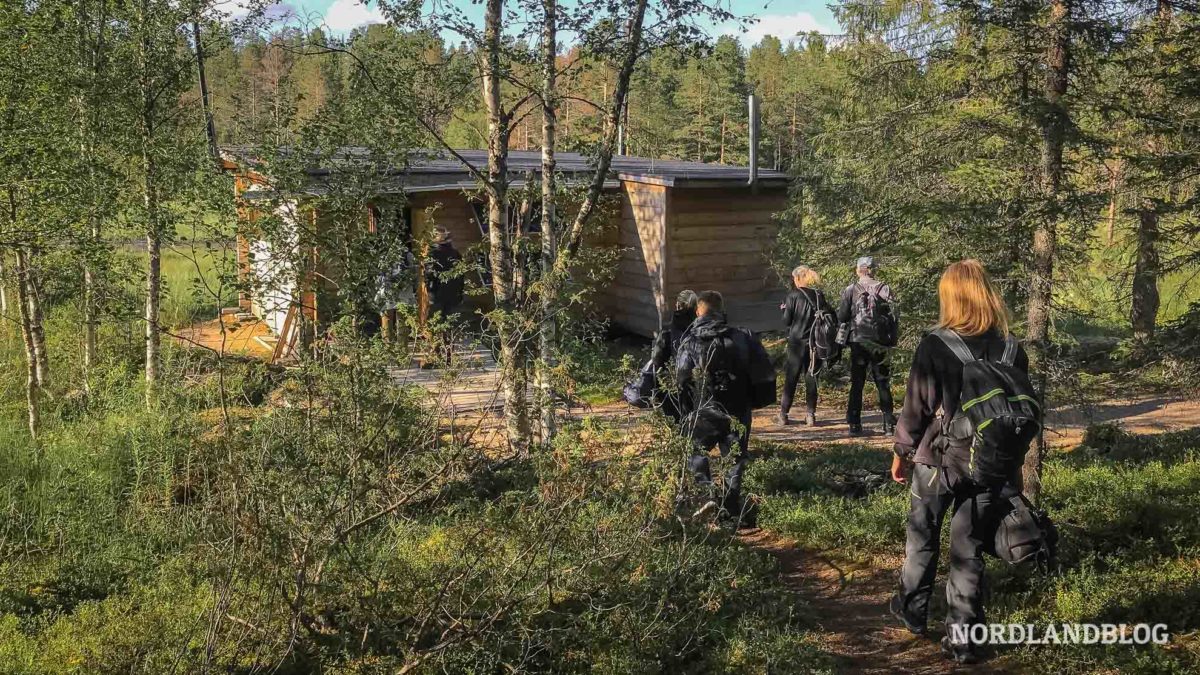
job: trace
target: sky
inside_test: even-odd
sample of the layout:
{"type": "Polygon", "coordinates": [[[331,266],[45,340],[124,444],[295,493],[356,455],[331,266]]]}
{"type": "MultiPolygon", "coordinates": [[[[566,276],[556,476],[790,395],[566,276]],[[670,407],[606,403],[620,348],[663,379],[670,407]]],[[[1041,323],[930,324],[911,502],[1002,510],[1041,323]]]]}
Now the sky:
{"type": "MultiPolygon", "coordinates": [[[[744,32],[733,24],[709,26],[713,35],[728,33],[737,36],[747,47],[756,43],[765,35],[773,35],[784,40],[795,35],[815,31],[828,34],[839,33],[836,21],[826,5],[827,0],[724,0],[734,14],[758,19],[744,32]]],[[[312,18],[323,17],[324,23],[331,32],[345,34],[357,27],[371,23],[383,22],[382,16],[373,1],[365,5],[361,0],[282,0],[281,4],[288,5],[299,14],[312,18]]],[[[442,0],[479,12],[481,4],[463,0],[442,0]]]]}

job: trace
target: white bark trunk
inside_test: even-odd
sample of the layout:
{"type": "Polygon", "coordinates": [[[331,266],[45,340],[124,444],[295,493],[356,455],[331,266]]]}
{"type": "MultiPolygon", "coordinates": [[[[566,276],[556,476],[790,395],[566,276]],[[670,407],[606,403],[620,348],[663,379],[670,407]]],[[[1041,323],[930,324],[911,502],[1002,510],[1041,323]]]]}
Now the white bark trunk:
{"type": "Polygon", "coordinates": [[[27,299],[30,327],[35,358],[35,374],[39,388],[49,387],[50,382],[50,368],[48,348],[45,337],[43,305],[40,278],[37,267],[36,256],[32,250],[27,250],[24,254],[24,264],[26,271],[27,299]]]}
{"type": "Polygon", "coordinates": [[[502,69],[501,65],[503,0],[486,0],[482,75],[483,89],[488,121],[488,199],[489,245],[494,300],[500,315],[496,325],[499,336],[506,428],[510,447],[519,452],[526,452],[531,444],[526,394],[525,356],[522,346],[523,340],[515,312],[511,240],[507,221],[508,199],[507,165],[511,116],[504,110],[501,98],[502,69]]]}
{"type": "MultiPolygon", "coordinates": [[[[557,0],[543,0],[543,29],[542,158],[541,269],[544,280],[552,276],[557,253],[557,234],[555,230],[556,159],[557,47],[557,0]]],[[[547,292],[543,283],[539,329],[539,358],[537,366],[537,405],[539,413],[540,439],[543,444],[550,443],[556,432],[553,383],[553,370],[557,362],[557,322],[555,297],[547,292]]]]}
{"type": "Polygon", "coordinates": [[[16,254],[16,271],[20,325],[26,357],[26,383],[28,427],[32,438],[37,441],[40,425],[39,401],[40,389],[37,371],[37,359],[30,310],[29,267],[26,253],[18,247],[16,254]]]}
{"type": "MultiPolygon", "coordinates": [[[[140,42],[138,55],[141,74],[142,106],[140,122],[141,164],[143,183],[143,202],[146,220],[146,237],[148,260],[146,283],[145,322],[145,375],[147,404],[152,402],[159,378],[160,346],[159,318],[161,281],[161,233],[159,219],[155,164],[152,145],[155,129],[155,98],[149,77],[148,48],[148,35],[144,32],[140,42]]],[[[146,7],[143,3],[143,22],[148,20],[146,7]]]]}

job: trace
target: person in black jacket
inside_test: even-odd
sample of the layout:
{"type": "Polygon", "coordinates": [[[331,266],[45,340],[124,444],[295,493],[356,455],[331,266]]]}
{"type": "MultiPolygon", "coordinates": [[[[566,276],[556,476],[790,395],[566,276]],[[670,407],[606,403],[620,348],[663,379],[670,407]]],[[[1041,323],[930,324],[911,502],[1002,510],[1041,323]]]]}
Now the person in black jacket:
{"type": "Polygon", "coordinates": [[[462,260],[462,256],[454,246],[450,233],[446,230],[438,228],[435,233],[434,243],[429,252],[429,261],[425,277],[426,288],[429,299],[429,311],[431,316],[435,313],[439,313],[448,318],[455,312],[463,300],[464,290],[464,280],[461,274],[453,274],[454,270],[462,260]]]}
{"type": "Polygon", "coordinates": [[[846,341],[850,350],[850,389],[848,398],[846,419],[851,436],[861,435],[863,431],[861,421],[863,391],[868,371],[876,386],[879,404],[883,417],[883,432],[885,436],[893,434],[895,422],[893,412],[894,404],[890,386],[890,349],[875,343],[867,336],[859,335],[854,328],[857,301],[863,293],[872,293],[889,304],[894,312],[894,299],[890,287],[875,278],[877,266],[872,256],[864,256],[857,260],[855,269],[858,279],[842,292],[837,317],[842,329],[848,331],[846,341]]]}
{"type": "MultiPolygon", "coordinates": [[[[970,479],[969,450],[940,442],[942,427],[939,410],[947,421],[959,412],[963,363],[941,337],[931,333],[922,339],[914,356],[901,415],[897,424],[891,473],[894,481],[911,483],[906,552],[897,594],[891,600],[890,609],[913,633],[924,634],[937,566],[942,522],[947,511],[952,512],[946,626],[949,634],[954,623],[969,627],[984,622],[984,541],[993,537],[1003,508],[1000,492],[1020,488],[1021,479],[1019,466],[1006,486],[981,486],[970,479]]],[[[966,260],[950,265],[939,282],[940,316],[938,328],[955,332],[977,358],[999,361],[1010,341],[1008,311],[979,260],[966,260]]],[[[956,661],[973,662],[978,658],[972,644],[952,644],[948,635],[941,646],[956,661]]],[[[1028,357],[1013,339],[1013,367],[1028,372],[1028,357]]]]}
{"type": "Polygon", "coordinates": [[[781,306],[787,337],[787,355],[784,386],[781,398],[779,424],[789,425],[789,413],[801,374],[805,380],[806,426],[815,426],[818,397],[818,383],[817,376],[824,364],[810,353],[809,338],[818,310],[832,313],[832,309],[819,289],[820,275],[809,267],[802,265],[795,268],[792,273],[794,288],[781,306]]]}
{"type": "Polygon", "coordinates": [[[711,484],[708,451],[716,445],[723,455],[733,452],[733,464],[725,475],[723,496],[719,505],[714,499],[702,506],[697,515],[720,509],[721,518],[736,518],[744,524],[740,488],[746,465],[749,459],[748,448],[752,414],[750,385],[748,335],[744,330],[730,326],[726,323],[722,295],[715,291],[703,291],[698,296],[696,320],[681,339],[676,360],[676,375],[680,391],[680,409],[683,433],[691,439],[694,453],[689,461],[689,468],[697,483],[703,486],[711,484]]]}
{"type": "Polygon", "coordinates": [[[678,347],[685,333],[696,318],[697,302],[697,295],[694,291],[685,289],[678,294],[670,324],[658,333],[652,347],[651,362],[655,375],[655,401],[662,406],[662,412],[675,423],[680,419],[678,398],[662,380],[669,367],[673,368],[678,347]]]}

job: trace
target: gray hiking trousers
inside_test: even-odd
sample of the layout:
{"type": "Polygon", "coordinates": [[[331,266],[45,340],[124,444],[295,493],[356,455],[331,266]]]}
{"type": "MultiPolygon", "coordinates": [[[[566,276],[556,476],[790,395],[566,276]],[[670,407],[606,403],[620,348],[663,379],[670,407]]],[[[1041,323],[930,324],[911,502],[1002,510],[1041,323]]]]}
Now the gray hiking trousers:
{"type": "Polygon", "coordinates": [[[985,562],[983,557],[985,542],[994,538],[998,519],[1003,512],[1000,487],[990,489],[977,485],[968,477],[965,460],[954,460],[948,456],[944,467],[915,464],[910,483],[910,508],[907,527],[906,555],[901,572],[899,593],[904,614],[911,623],[922,626],[926,624],[929,601],[932,594],[939,556],[941,528],[945,513],[951,512],[949,573],[946,588],[947,605],[946,632],[953,635],[951,625],[960,624],[968,631],[971,625],[985,621],[982,603],[985,592],[985,562]]]}

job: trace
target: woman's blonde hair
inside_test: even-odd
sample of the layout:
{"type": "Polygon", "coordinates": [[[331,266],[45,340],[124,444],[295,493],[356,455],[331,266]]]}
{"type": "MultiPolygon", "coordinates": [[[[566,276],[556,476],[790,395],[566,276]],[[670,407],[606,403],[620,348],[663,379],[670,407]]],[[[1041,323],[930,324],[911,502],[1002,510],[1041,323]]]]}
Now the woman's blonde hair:
{"type": "Polygon", "coordinates": [[[941,277],[938,289],[940,305],[939,328],[946,328],[962,335],[973,336],[980,335],[994,328],[1003,336],[1009,333],[1009,313],[1003,299],[995,289],[987,272],[982,263],[975,259],[967,259],[949,265],[941,277]]]}
{"type": "Polygon", "coordinates": [[[818,272],[805,265],[799,265],[793,269],[792,274],[793,281],[797,287],[815,287],[821,285],[821,278],[818,272]]]}

